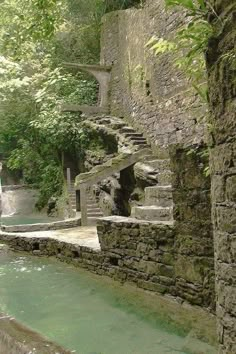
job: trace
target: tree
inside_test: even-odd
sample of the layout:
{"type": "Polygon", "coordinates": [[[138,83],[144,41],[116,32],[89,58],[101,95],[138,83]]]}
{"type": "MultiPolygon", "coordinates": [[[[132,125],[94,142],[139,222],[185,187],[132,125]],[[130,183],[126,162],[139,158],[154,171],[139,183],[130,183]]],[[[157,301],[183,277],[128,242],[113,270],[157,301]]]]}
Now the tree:
{"type": "Polygon", "coordinates": [[[55,64],[55,38],[64,20],[61,15],[66,11],[65,4],[50,0],[40,1],[33,0],[29,1],[5,0],[1,9],[0,21],[2,25],[0,33],[0,49],[3,56],[0,59],[0,96],[1,100],[0,115],[1,128],[0,135],[1,150],[8,160],[8,165],[10,169],[22,171],[25,183],[33,184],[40,189],[40,198],[38,208],[43,208],[52,195],[57,196],[61,193],[63,180],[61,156],[63,152],[78,150],[81,156],[88,140],[86,131],[81,125],[81,116],[60,112],[61,101],[68,102],[93,104],[96,99],[97,84],[83,75],[74,76],[55,64]]]}

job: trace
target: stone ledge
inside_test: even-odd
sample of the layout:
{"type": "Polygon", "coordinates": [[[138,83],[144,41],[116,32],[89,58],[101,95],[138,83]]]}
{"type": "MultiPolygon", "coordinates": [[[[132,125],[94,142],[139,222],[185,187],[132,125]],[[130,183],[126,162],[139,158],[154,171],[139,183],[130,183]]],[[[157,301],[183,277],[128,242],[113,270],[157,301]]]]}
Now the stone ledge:
{"type": "Polygon", "coordinates": [[[142,219],[138,219],[129,217],[117,216],[111,216],[107,217],[99,218],[98,225],[101,225],[103,222],[108,223],[124,223],[132,225],[152,225],[169,226],[170,228],[174,227],[174,221],[151,221],[142,219]]]}
{"type": "Polygon", "coordinates": [[[46,231],[63,229],[72,228],[76,227],[81,225],[81,218],[79,217],[80,218],[67,219],[65,220],[48,223],[42,223],[19,225],[14,225],[10,226],[2,225],[0,230],[11,233],[25,232],[46,231]]]}

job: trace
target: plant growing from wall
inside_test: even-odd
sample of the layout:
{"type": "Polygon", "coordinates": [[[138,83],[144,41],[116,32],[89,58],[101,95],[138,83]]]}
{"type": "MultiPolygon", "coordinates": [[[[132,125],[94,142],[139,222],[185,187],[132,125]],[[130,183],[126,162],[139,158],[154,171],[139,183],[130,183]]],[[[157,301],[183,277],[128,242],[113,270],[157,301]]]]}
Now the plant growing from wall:
{"type": "MultiPolygon", "coordinates": [[[[174,63],[179,69],[183,71],[203,102],[204,103],[208,103],[208,94],[207,77],[205,61],[205,55],[208,45],[209,39],[213,36],[214,30],[213,26],[208,21],[210,15],[213,18],[212,23],[217,22],[217,28],[218,26],[220,31],[223,27],[222,20],[218,17],[216,12],[212,6],[210,1],[200,0],[165,0],[166,6],[172,8],[172,7],[179,8],[182,13],[184,9],[183,19],[185,23],[177,32],[176,38],[170,40],[156,37],[152,37],[146,46],[150,48],[157,55],[170,52],[174,54],[174,63]]],[[[200,152],[197,149],[190,149],[188,154],[196,154],[205,161],[204,174],[209,177],[210,171],[208,163],[206,165],[206,160],[208,160],[209,154],[208,148],[200,152]]],[[[212,128],[211,124],[207,124],[208,132],[211,133],[212,128]]],[[[235,53],[230,57],[232,58],[235,53]]]]}
{"type": "Polygon", "coordinates": [[[211,4],[202,0],[165,0],[167,7],[180,7],[182,12],[184,8],[184,15],[183,19],[185,23],[177,32],[176,38],[171,40],[155,37],[155,36],[150,39],[146,46],[148,47],[157,55],[169,52],[174,53],[175,57],[174,62],[177,67],[184,72],[191,83],[202,99],[206,102],[207,98],[206,71],[204,54],[206,50],[209,39],[213,33],[213,29],[207,20],[210,11],[214,16],[215,14],[211,4]]]}

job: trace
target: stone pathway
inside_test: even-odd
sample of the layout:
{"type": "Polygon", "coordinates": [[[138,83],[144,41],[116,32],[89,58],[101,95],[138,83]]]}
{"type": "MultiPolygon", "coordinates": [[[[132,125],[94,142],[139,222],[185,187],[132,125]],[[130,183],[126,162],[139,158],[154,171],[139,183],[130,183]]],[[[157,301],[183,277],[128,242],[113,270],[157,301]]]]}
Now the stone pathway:
{"type": "Polygon", "coordinates": [[[26,232],[22,233],[14,233],[0,232],[0,240],[2,235],[6,235],[10,236],[10,235],[14,236],[31,238],[49,238],[82,246],[88,247],[94,250],[100,250],[100,246],[97,233],[97,229],[94,225],[89,227],[79,227],[67,229],[47,231],[26,232]]]}

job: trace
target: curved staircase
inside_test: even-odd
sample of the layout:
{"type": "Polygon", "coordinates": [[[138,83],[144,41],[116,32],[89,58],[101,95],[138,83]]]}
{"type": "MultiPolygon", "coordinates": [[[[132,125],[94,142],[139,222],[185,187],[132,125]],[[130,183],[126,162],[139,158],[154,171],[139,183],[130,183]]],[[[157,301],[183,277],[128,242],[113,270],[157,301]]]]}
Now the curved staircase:
{"type": "Polygon", "coordinates": [[[136,131],[120,118],[104,115],[100,116],[93,116],[87,119],[84,124],[102,134],[110,134],[116,139],[118,148],[118,155],[109,160],[103,164],[94,167],[88,172],[78,175],[75,180],[75,189],[80,191],[81,212],[82,218],[82,225],[94,225],[98,219],[102,218],[103,215],[98,205],[91,195],[90,190],[91,186],[114,174],[119,172],[132,165],[142,167],[142,164],[150,174],[153,186],[145,188],[145,202],[143,206],[136,206],[132,208],[131,217],[141,220],[153,221],[163,223],[171,223],[173,220],[173,205],[171,180],[172,174],[170,170],[170,161],[167,159],[157,159],[152,152],[145,137],[140,133],[136,131]]]}

